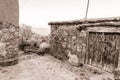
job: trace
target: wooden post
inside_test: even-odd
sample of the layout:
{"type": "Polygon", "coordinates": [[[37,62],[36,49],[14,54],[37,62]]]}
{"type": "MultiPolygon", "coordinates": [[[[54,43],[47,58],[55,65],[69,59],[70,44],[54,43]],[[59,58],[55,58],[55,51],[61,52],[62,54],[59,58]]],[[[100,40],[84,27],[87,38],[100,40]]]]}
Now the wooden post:
{"type": "Polygon", "coordinates": [[[117,68],[113,70],[114,78],[116,80],[120,80],[120,42],[119,44],[120,38],[119,39],[120,36],[118,35],[116,35],[116,50],[118,50],[117,53],[119,54],[115,54],[118,56],[118,64],[117,68]]]}
{"type": "Polygon", "coordinates": [[[89,49],[89,43],[88,45],[89,41],[89,32],[86,32],[86,50],[84,63],[87,64],[85,63],[89,63],[88,60],[89,62],[88,57],[89,51],[88,53],[89,49]]]}
{"type": "Polygon", "coordinates": [[[89,6],[89,4],[90,0],[88,0],[87,5],[86,12],[85,19],[87,19],[88,12],[89,6]]]}

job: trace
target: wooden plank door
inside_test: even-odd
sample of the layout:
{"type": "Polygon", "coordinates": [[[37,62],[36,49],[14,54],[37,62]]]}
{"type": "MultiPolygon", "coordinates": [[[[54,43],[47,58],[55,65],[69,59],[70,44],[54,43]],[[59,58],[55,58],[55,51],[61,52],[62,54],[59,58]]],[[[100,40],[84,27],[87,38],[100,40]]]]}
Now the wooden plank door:
{"type": "Polygon", "coordinates": [[[116,33],[110,33],[94,32],[89,32],[88,45],[88,50],[87,59],[87,63],[100,68],[105,69],[103,70],[110,71],[110,73],[113,69],[118,67],[119,51],[120,51],[119,48],[120,44],[119,46],[120,36],[120,34],[116,33]]]}

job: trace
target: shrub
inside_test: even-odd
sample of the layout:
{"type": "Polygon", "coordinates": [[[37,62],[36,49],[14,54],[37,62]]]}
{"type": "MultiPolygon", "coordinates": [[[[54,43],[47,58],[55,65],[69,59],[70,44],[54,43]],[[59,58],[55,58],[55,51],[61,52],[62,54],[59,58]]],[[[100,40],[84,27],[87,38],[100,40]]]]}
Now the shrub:
{"type": "Polygon", "coordinates": [[[20,28],[20,32],[19,37],[20,35],[19,49],[22,51],[24,51],[24,54],[36,53],[42,55],[40,54],[44,55],[44,54],[49,52],[50,48],[49,42],[50,38],[49,36],[42,36],[36,33],[33,33],[32,31],[32,27],[26,25],[22,25],[20,28]]]}

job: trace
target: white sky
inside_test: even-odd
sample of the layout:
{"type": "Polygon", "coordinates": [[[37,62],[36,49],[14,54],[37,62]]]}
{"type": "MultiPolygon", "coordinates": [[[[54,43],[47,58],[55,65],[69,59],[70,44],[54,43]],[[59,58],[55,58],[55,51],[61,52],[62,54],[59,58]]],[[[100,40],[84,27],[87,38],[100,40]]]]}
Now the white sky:
{"type": "MultiPolygon", "coordinates": [[[[81,19],[85,17],[85,12],[86,8],[87,0],[19,0],[20,4],[20,24],[21,24],[25,23],[23,24],[31,25],[32,27],[43,28],[49,28],[48,23],[50,21],[57,21],[72,20],[81,19]]],[[[88,13],[88,18],[92,18],[109,17],[113,17],[120,16],[120,0],[90,0],[89,12],[88,13]]]]}

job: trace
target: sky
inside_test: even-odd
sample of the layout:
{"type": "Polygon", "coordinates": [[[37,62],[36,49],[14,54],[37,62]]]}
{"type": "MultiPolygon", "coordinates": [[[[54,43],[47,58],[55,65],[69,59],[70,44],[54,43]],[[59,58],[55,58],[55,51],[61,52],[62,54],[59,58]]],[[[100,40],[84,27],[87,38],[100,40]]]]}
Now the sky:
{"type": "MultiPolygon", "coordinates": [[[[83,19],[85,16],[87,1],[88,0],[19,0],[20,6],[20,24],[25,24],[30,25],[35,28],[50,28],[50,26],[48,26],[48,22],[55,21],[61,21],[74,20],[83,19]]],[[[120,16],[120,0],[90,0],[89,8],[88,13],[88,18],[95,18],[112,17],[116,17],[120,16]]]]}

